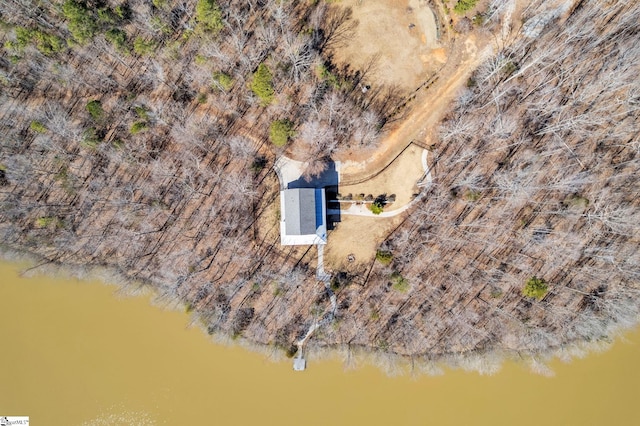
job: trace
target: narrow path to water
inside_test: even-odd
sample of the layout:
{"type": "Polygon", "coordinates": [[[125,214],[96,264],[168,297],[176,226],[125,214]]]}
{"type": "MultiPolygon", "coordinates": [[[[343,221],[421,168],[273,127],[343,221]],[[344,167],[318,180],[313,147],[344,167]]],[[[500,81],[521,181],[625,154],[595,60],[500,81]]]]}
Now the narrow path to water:
{"type": "Polygon", "coordinates": [[[618,341],[610,351],[566,364],[555,362],[556,378],[533,376],[524,367],[510,364],[492,378],[459,371],[447,371],[444,376],[413,379],[406,377],[390,378],[371,366],[344,373],[339,361],[310,361],[304,374],[292,371],[290,359],[276,364],[263,356],[240,348],[214,345],[202,331],[188,328],[189,317],[182,312],[166,311],[150,305],[149,297],[119,298],[114,287],[99,284],[47,278],[18,279],[15,266],[0,263],[0,415],[29,415],[34,425],[128,425],[327,425],[327,418],[334,425],[640,425],[637,397],[640,386],[640,332],[629,333],[627,342],[618,341]]]}

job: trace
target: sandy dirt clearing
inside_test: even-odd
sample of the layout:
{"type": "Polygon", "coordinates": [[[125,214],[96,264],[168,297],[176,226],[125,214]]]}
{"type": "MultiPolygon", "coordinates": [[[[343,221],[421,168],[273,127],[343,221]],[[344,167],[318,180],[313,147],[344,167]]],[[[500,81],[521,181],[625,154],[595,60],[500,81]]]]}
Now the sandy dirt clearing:
{"type": "Polygon", "coordinates": [[[375,218],[356,216],[343,216],[334,230],[330,232],[324,255],[325,266],[329,270],[338,270],[345,269],[345,265],[350,263],[348,259],[351,254],[354,258],[353,264],[364,264],[373,260],[379,244],[391,230],[398,226],[403,219],[404,215],[400,215],[392,218],[375,218]]]}
{"type": "Polygon", "coordinates": [[[427,91],[421,94],[414,102],[412,110],[399,126],[389,132],[383,139],[374,154],[370,154],[365,158],[356,158],[354,154],[349,160],[342,159],[342,174],[345,180],[355,180],[360,176],[370,173],[372,169],[382,168],[413,140],[429,146],[436,138],[433,132],[462,88],[466,85],[468,79],[477,66],[490,56],[493,51],[493,46],[489,45],[480,50],[477,46],[476,36],[472,34],[467,37],[456,41],[453,51],[461,58],[457,60],[449,61],[443,70],[437,84],[427,91]]]}
{"type": "Polygon", "coordinates": [[[357,69],[364,69],[372,59],[376,59],[374,68],[367,79],[367,84],[373,85],[382,84],[390,86],[395,85],[408,92],[418,87],[428,74],[435,71],[440,62],[432,57],[432,50],[440,48],[437,39],[437,31],[435,17],[426,2],[419,0],[342,0],[339,5],[352,8],[354,20],[359,21],[353,36],[348,42],[333,52],[335,60],[338,65],[348,64],[357,69]]]}
{"type": "Polygon", "coordinates": [[[375,197],[382,194],[390,195],[395,193],[396,197],[395,205],[390,205],[388,209],[393,209],[397,206],[402,206],[408,203],[413,199],[413,195],[418,192],[417,181],[423,176],[424,172],[422,161],[422,155],[423,149],[415,145],[411,145],[386,169],[381,173],[371,179],[359,184],[353,185],[341,185],[339,189],[343,196],[350,193],[354,195],[364,193],[365,195],[370,194],[375,197]]]}

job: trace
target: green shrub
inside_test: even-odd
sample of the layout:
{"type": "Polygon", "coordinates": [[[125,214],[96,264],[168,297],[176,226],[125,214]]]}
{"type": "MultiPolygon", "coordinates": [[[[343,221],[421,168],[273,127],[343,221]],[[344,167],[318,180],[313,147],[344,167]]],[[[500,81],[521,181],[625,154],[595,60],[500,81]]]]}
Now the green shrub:
{"type": "Polygon", "coordinates": [[[579,207],[584,208],[588,207],[590,202],[589,199],[578,194],[572,194],[565,199],[563,203],[566,206],[579,207]]]}
{"type": "Polygon", "coordinates": [[[468,201],[473,202],[477,201],[481,196],[481,193],[478,191],[471,190],[467,190],[464,194],[464,198],[468,201]]]}
{"type": "Polygon", "coordinates": [[[375,200],[370,206],[370,210],[371,210],[373,214],[378,215],[382,213],[384,209],[384,204],[383,202],[379,200],[375,200]]]}
{"type": "Polygon", "coordinates": [[[475,15],[474,15],[472,19],[473,24],[477,26],[480,26],[484,24],[486,19],[486,16],[483,14],[479,13],[475,15]]]}
{"type": "Polygon", "coordinates": [[[0,164],[0,187],[9,185],[9,181],[7,177],[6,171],[6,167],[2,164],[0,164]]]}
{"type": "Polygon", "coordinates": [[[498,298],[502,296],[503,294],[503,293],[502,289],[498,288],[492,288],[490,292],[490,296],[493,298],[498,298]]]}
{"type": "Polygon", "coordinates": [[[133,124],[130,129],[130,133],[134,135],[144,131],[148,130],[148,124],[144,121],[138,121],[134,123],[133,124]]]}
{"type": "Polygon", "coordinates": [[[334,276],[331,280],[330,284],[330,288],[333,292],[337,292],[340,288],[341,284],[339,279],[338,278],[334,276]]]}
{"type": "Polygon", "coordinates": [[[508,77],[512,75],[516,70],[517,72],[518,67],[514,62],[510,61],[507,61],[502,68],[502,70],[504,73],[506,77],[508,77]]]}
{"type": "Polygon", "coordinates": [[[376,253],[376,260],[377,260],[384,265],[388,265],[392,262],[393,256],[391,252],[387,250],[378,249],[376,253]]]}
{"type": "Polygon", "coordinates": [[[140,37],[136,37],[133,44],[134,50],[135,53],[141,56],[149,55],[156,49],[157,43],[153,39],[149,40],[145,40],[144,38],[140,37]]]}
{"type": "Polygon", "coordinates": [[[261,100],[263,105],[268,105],[272,101],[274,96],[273,77],[268,67],[262,62],[258,67],[257,71],[254,73],[251,85],[251,89],[256,96],[261,100]]]}
{"type": "Polygon", "coordinates": [[[30,29],[23,27],[15,27],[16,38],[16,42],[9,41],[5,43],[5,47],[14,49],[19,52],[22,52],[27,45],[33,43],[38,51],[47,56],[59,52],[64,49],[65,45],[64,40],[58,37],[36,29],[30,29]]]}
{"type": "Polygon", "coordinates": [[[67,0],[63,3],[62,8],[63,15],[69,22],[68,27],[74,39],[80,44],[84,44],[92,38],[93,38],[98,29],[97,21],[92,13],[85,5],[72,0],[67,0]]]}
{"type": "Polygon", "coordinates": [[[19,50],[23,50],[26,46],[30,44],[33,35],[33,31],[27,28],[23,27],[16,27],[15,29],[16,37],[16,41],[14,47],[19,50]]]}
{"type": "Polygon", "coordinates": [[[43,54],[48,56],[57,53],[61,51],[65,48],[65,43],[63,39],[54,35],[51,35],[41,31],[34,32],[33,40],[35,43],[37,49],[43,54]]]}
{"type": "Polygon", "coordinates": [[[458,0],[458,1],[454,7],[454,11],[458,14],[463,14],[474,8],[478,0],[458,0]]]}
{"type": "Polygon", "coordinates": [[[35,224],[37,227],[42,228],[46,227],[51,223],[53,218],[45,217],[41,217],[37,219],[36,218],[35,224]]]}
{"type": "Polygon", "coordinates": [[[531,297],[539,300],[543,298],[547,294],[548,290],[548,286],[544,279],[534,276],[527,281],[522,291],[522,294],[527,297],[531,297]]]}
{"type": "Polygon", "coordinates": [[[284,146],[293,135],[293,123],[286,119],[282,120],[276,120],[271,123],[270,128],[269,137],[272,143],[277,146],[280,147],[284,146]]]}
{"type": "Polygon", "coordinates": [[[143,120],[149,120],[149,116],[147,108],[144,106],[135,106],[134,109],[135,112],[138,117],[143,120]]]}
{"type": "Polygon", "coordinates": [[[259,173],[265,168],[267,164],[267,161],[266,157],[262,156],[257,156],[252,163],[251,168],[254,174],[258,174],[259,173]]]}
{"type": "Polygon", "coordinates": [[[124,3],[124,4],[119,5],[114,8],[114,12],[119,19],[122,20],[127,20],[129,19],[131,15],[131,11],[128,4],[124,3]]]}
{"type": "Polygon", "coordinates": [[[41,133],[42,134],[47,132],[47,128],[41,123],[38,121],[32,121],[29,126],[30,130],[31,130],[37,133],[41,133]]]}
{"type": "Polygon", "coordinates": [[[54,177],[55,180],[64,182],[69,180],[69,174],[68,167],[66,166],[62,166],[60,170],[54,177]]]}
{"type": "Polygon", "coordinates": [[[285,355],[289,358],[293,358],[296,354],[298,351],[298,346],[293,344],[289,346],[289,348],[285,351],[285,355]]]}
{"type": "Polygon", "coordinates": [[[142,105],[143,106],[135,106],[134,110],[139,119],[135,122],[133,124],[130,129],[130,133],[134,135],[143,132],[147,131],[149,127],[149,111],[146,107],[142,105]]]}
{"type": "Polygon", "coordinates": [[[224,91],[229,91],[232,87],[234,83],[234,79],[226,73],[220,72],[215,72],[213,75],[213,82],[214,88],[224,91]]]}
{"type": "Polygon", "coordinates": [[[272,294],[274,297],[278,297],[282,295],[284,292],[283,288],[276,282],[274,282],[270,285],[272,285],[272,294]]]}
{"type": "Polygon", "coordinates": [[[96,129],[92,127],[84,131],[82,140],[80,144],[88,148],[93,149],[97,147],[101,141],[101,139],[96,129]]]}
{"type": "Polygon", "coordinates": [[[224,24],[221,11],[215,0],[199,0],[196,7],[196,19],[202,29],[214,33],[220,32],[224,26],[224,24]]]}
{"type": "Polygon", "coordinates": [[[125,31],[116,28],[112,28],[105,33],[105,39],[111,43],[117,49],[121,51],[128,51],[127,44],[126,45],[127,39],[127,35],[125,31]]]}
{"type": "Polygon", "coordinates": [[[326,65],[322,64],[316,68],[317,75],[319,79],[327,81],[330,85],[337,89],[339,89],[344,85],[345,81],[338,76],[339,75],[333,73],[326,65]]]}
{"type": "Polygon", "coordinates": [[[179,39],[174,41],[168,41],[164,48],[164,52],[170,60],[179,61],[182,57],[181,51],[183,43],[179,39]]]}
{"type": "Polygon", "coordinates": [[[394,272],[391,276],[392,288],[397,291],[401,293],[405,293],[409,290],[410,286],[408,280],[403,277],[402,276],[399,272],[394,272]]]}
{"type": "MultiPolygon", "coordinates": [[[[21,53],[21,52],[17,45],[17,42],[13,42],[13,41],[8,40],[3,44],[3,48],[8,52],[12,51],[16,53],[21,53]]],[[[15,54],[10,56],[10,62],[15,63],[20,59],[19,55],[15,54]],[[15,57],[19,58],[16,60],[13,58],[15,57]]]]}
{"type": "Polygon", "coordinates": [[[115,12],[107,7],[99,8],[97,12],[98,16],[98,20],[101,25],[109,24],[116,24],[119,19],[115,12]]]}
{"type": "Polygon", "coordinates": [[[86,106],[86,109],[90,115],[95,121],[99,121],[103,118],[104,114],[104,110],[103,109],[100,101],[98,100],[93,100],[89,102],[88,102],[86,106]]]}
{"type": "Polygon", "coordinates": [[[151,25],[152,29],[158,33],[163,35],[167,35],[171,33],[172,31],[170,25],[157,16],[151,18],[151,25]]]}
{"type": "Polygon", "coordinates": [[[41,228],[45,228],[50,226],[53,225],[56,227],[60,227],[60,222],[58,218],[56,217],[41,217],[37,219],[36,219],[35,223],[36,227],[41,228]]]}

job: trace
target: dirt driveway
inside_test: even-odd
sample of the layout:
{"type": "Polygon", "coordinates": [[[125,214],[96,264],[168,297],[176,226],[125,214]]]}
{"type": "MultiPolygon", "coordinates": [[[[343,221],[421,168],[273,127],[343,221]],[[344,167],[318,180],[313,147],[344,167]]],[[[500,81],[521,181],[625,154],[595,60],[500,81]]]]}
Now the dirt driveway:
{"type": "MultiPolygon", "coordinates": [[[[371,74],[380,80],[415,88],[417,84],[423,83],[430,66],[438,70],[438,79],[434,84],[418,93],[406,116],[382,138],[380,145],[374,153],[352,153],[341,159],[341,179],[345,181],[357,181],[372,175],[372,171],[382,169],[413,141],[426,146],[434,145],[438,151],[436,128],[450,107],[451,103],[465,86],[471,73],[503,43],[507,41],[521,9],[527,3],[523,0],[515,0],[503,22],[499,37],[480,31],[456,35],[447,45],[440,46],[426,34],[435,34],[435,22],[430,33],[428,15],[421,15],[425,21],[416,20],[416,4],[426,4],[421,0],[342,0],[341,5],[353,7],[354,17],[360,21],[355,40],[336,55],[356,66],[364,65],[372,54],[380,54],[379,68],[371,74]],[[394,67],[397,62],[404,65],[394,67]],[[411,23],[416,25],[409,29],[411,23]]],[[[330,267],[338,268],[346,262],[349,254],[355,255],[355,263],[371,261],[379,244],[395,226],[401,222],[404,214],[390,218],[370,218],[346,215],[329,237],[325,259],[330,267]]],[[[377,188],[387,188],[393,182],[402,180],[407,194],[413,191],[417,173],[410,172],[399,178],[402,168],[389,167],[372,181],[361,184],[360,189],[351,191],[346,187],[341,188],[341,193],[354,192],[375,193],[377,188]]],[[[418,164],[411,159],[414,168],[418,164]]]]}
{"type": "Polygon", "coordinates": [[[451,50],[451,55],[446,65],[439,73],[437,82],[431,87],[424,91],[420,92],[412,104],[412,108],[397,126],[381,137],[380,145],[373,154],[369,153],[361,155],[354,152],[344,158],[336,158],[342,162],[342,174],[345,180],[352,180],[383,167],[413,140],[426,146],[436,142],[437,138],[434,132],[438,124],[451,106],[451,103],[465,86],[469,77],[479,64],[489,57],[493,51],[493,47],[486,39],[479,40],[475,33],[456,39],[451,50]]]}

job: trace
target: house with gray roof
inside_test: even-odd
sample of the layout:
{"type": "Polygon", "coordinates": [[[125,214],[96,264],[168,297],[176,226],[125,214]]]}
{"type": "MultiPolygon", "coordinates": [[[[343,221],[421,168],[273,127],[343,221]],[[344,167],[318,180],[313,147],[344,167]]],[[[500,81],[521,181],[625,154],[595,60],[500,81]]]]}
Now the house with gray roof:
{"type": "Polygon", "coordinates": [[[280,222],[281,240],[281,245],[303,245],[326,244],[327,240],[326,211],[326,205],[325,190],[322,188],[294,188],[292,189],[285,189],[280,192],[280,202],[281,206],[280,211],[281,218],[280,222]]]}

